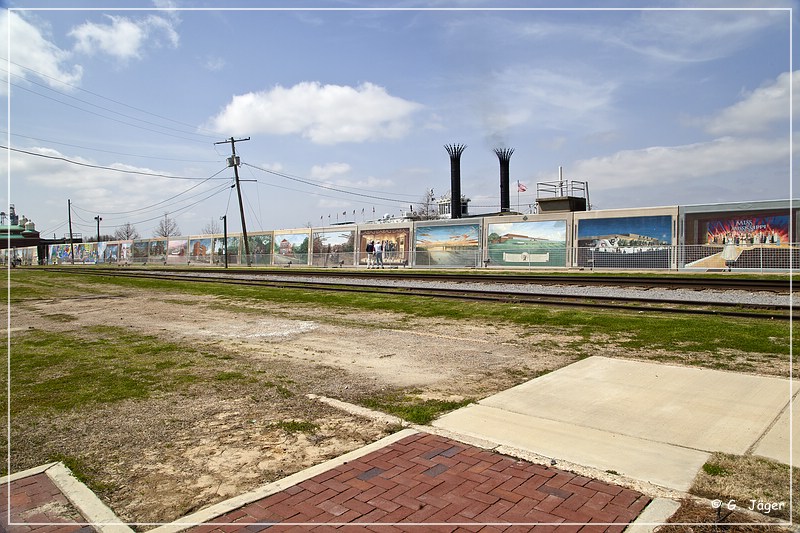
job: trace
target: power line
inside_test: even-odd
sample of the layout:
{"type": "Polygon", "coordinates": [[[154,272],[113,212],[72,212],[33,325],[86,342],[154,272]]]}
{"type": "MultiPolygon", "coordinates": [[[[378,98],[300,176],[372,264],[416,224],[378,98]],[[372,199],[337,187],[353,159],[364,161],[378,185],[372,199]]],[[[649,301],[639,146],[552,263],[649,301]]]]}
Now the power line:
{"type": "MultiPolygon", "coordinates": [[[[0,145],[0,149],[4,149],[25,154],[54,160],[58,160],[85,167],[100,169],[123,173],[159,177],[169,179],[192,180],[205,180],[209,178],[193,177],[186,177],[139,171],[127,170],[79,162],[60,156],[53,156],[10,147],[4,145],[0,145]]],[[[229,178],[220,178],[224,180],[229,178]]]]}
{"type": "MultiPolygon", "coordinates": [[[[42,78],[49,79],[54,81],[60,84],[105,100],[145,114],[194,129],[207,132],[206,137],[215,138],[219,133],[202,128],[198,128],[194,125],[183,122],[155,113],[145,110],[105,96],[63,81],[26,66],[10,61],[6,58],[0,57],[0,61],[6,61],[9,63],[31,72],[42,78]]],[[[24,78],[30,82],[31,80],[24,78]]]]}
{"type": "MultiPolygon", "coordinates": [[[[115,212],[103,212],[99,214],[108,215],[121,215],[134,213],[142,211],[148,211],[160,205],[159,209],[163,209],[163,207],[169,207],[169,205],[166,206],[162,205],[178,197],[183,195],[196,188],[202,185],[227,169],[228,168],[224,168],[213,175],[185,190],[171,197],[151,205],[127,211],[115,212]]],[[[78,206],[73,203],[73,207],[89,213],[95,212],[97,210],[89,210],[78,206]]],[[[181,200],[182,201],[197,195],[193,195],[181,200]]],[[[207,191],[201,191],[198,195],[207,191]]]]}
{"type": "Polygon", "coordinates": [[[32,90],[15,83],[11,83],[12,86],[39,96],[56,102],[102,118],[140,129],[192,142],[203,143],[204,145],[207,141],[185,137],[135,124],[129,122],[104,115],[57,99],[32,90]]]}
{"type": "Polygon", "coordinates": [[[4,135],[9,134],[14,137],[18,137],[33,140],[59,145],[99,152],[134,157],[180,162],[201,163],[212,163],[219,162],[219,160],[196,160],[172,158],[161,157],[149,155],[135,154],[106,150],[61,142],[10,132],[0,130],[0,135],[4,135]]]}
{"type": "Polygon", "coordinates": [[[297,182],[331,191],[362,197],[400,203],[408,203],[407,200],[402,200],[367,194],[349,191],[326,185],[320,184],[287,174],[262,168],[248,163],[242,163],[243,166],[251,167],[264,172],[297,182]]]}

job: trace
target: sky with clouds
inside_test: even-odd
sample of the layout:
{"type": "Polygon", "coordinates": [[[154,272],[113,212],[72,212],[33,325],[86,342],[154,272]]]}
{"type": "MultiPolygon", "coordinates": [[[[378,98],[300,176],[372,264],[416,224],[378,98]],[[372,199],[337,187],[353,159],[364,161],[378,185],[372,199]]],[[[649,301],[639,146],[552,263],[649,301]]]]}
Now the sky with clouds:
{"type": "Polygon", "coordinates": [[[227,213],[229,232],[241,230],[232,169],[226,166],[231,144],[215,144],[233,137],[250,139],[236,144],[248,231],[287,229],[399,213],[420,202],[430,188],[437,197],[449,191],[450,162],[444,144],[463,143],[461,192],[471,198],[470,213],[499,211],[499,165],[493,148],[511,147],[512,209],[528,210],[535,201],[536,182],[556,180],[561,165],[566,179],[588,181],[593,209],[606,209],[790,198],[791,46],[794,1],[625,2],[619,11],[602,1],[575,3],[511,0],[502,3],[476,0],[368,2],[364,0],[236,3],[206,0],[129,1],[126,11],[100,1],[11,0],[0,14],[3,93],[8,100],[4,144],[13,148],[3,171],[9,184],[3,203],[12,202],[47,238],[67,233],[67,198],[73,202],[74,231],[94,236],[98,214],[103,234],[129,221],[147,238],[167,212],[186,235],[195,234],[227,213]],[[527,185],[527,192],[517,195],[516,180],[527,185]]]}

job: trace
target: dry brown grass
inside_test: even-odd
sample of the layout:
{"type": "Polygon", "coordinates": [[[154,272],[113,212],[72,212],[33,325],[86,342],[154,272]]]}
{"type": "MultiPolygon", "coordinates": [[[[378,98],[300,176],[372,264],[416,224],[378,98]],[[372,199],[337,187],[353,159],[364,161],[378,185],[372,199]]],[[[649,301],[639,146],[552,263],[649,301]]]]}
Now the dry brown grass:
{"type": "MultiPolygon", "coordinates": [[[[771,509],[767,515],[773,518],[789,519],[790,479],[789,466],[762,457],[729,455],[731,454],[714,453],[695,479],[694,486],[689,490],[692,494],[711,499],[717,499],[727,502],[734,499],[739,507],[748,508],[752,506],[752,501],[768,503],[783,503],[782,509],[771,509]]],[[[800,487],[800,468],[794,468],[791,475],[793,487],[800,487]]],[[[800,521],[800,506],[794,504],[794,522],[800,521]]]]}
{"type": "Polygon", "coordinates": [[[655,528],[655,533],[719,533],[723,532],[736,533],[784,533],[791,530],[780,526],[764,525],[756,519],[752,515],[736,511],[731,513],[723,506],[720,514],[708,504],[685,498],[681,503],[679,510],[669,519],[667,524],[655,528]]]}

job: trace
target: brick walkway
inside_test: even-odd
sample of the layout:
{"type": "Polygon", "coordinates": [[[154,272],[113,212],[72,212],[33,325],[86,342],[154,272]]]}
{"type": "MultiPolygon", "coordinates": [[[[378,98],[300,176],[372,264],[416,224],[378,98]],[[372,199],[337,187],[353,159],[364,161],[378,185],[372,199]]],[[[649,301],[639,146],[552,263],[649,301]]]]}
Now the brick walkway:
{"type": "Polygon", "coordinates": [[[0,531],[7,531],[17,533],[32,531],[38,531],[52,533],[82,533],[95,532],[94,528],[75,523],[84,520],[45,473],[41,473],[0,485],[0,531]],[[30,525],[37,523],[63,523],[63,526],[45,525],[30,525]],[[9,521],[9,510],[7,506],[10,484],[10,491],[11,516],[9,521]],[[8,525],[10,522],[24,523],[27,525],[8,525]]]}
{"type": "Polygon", "coordinates": [[[486,533],[497,531],[600,531],[619,532],[642,511],[651,499],[639,493],[559,470],[529,463],[430,434],[417,433],[365,456],[327,471],[299,484],[238,509],[192,529],[193,533],[256,531],[269,527],[273,531],[407,531],[480,531],[486,533]],[[320,524],[352,524],[348,526],[315,525],[320,524]],[[286,525],[268,525],[280,522],[286,525]]]}

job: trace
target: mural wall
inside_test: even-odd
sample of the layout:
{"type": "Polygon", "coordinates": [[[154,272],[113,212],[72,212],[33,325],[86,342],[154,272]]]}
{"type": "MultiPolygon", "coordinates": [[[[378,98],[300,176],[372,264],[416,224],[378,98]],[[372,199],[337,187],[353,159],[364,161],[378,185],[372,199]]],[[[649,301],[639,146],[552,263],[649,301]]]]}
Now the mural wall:
{"type": "Polygon", "coordinates": [[[210,264],[212,261],[212,239],[209,237],[206,238],[190,239],[188,243],[188,261],[195,263],[210,264]]]}
{"type": "Polygon", "coordinates": [[[312,235],[312,266],[351,266],[355,264],[355,230],[343,230],[339,231],[315,231],[312,235]]]}
{"type": "Polygon", "coordinates": [[[670,247],[672,240],[672,231],[673,217],[668,215],[641,216],[581,219],[576,220],[578,241],[577,265],[582,267],[597,268],[669,268],[671,263],[670,247]]]}
{"type": "Polygon", "coordinates": [[[409,255],[410,239],[410,228],[382,228],[378,229],[362,230],[359,234],[359,251],[358,264],[363,265],[368,264],[367,255],[365,251],[368,243],[372,241],[383,243],[383,259],[384,265],[391,266],[397,266],[409,264],[410,259],[409,255]]]}
{"type": "Polygon", "coordinates": [[[766,245],[788,245],[789,239],[790,218],[787,214],[780,216],[750,216],[712,220],[706,223],[707,244],[723,244],[730,243],[743,246],[766,245]]]}
{"type": "Polygon", "coordinates": [[[304,233],[300,234],[278,233],[276,232],[274,237],[273,254],[273,263],[279,265],[293,264],[298,265],[308,265],[309,241],[309,235],[304,233]]]}
{"type": "Polygon", "coordinates": [[[464,224],[462,225],[428,225],[416,226],[414,239],[415,247],[414,261],[416,265],[425,266],[479,266],[481,261],[480,252],[481,233],[479,224],[464,224]]]}
{"type": "Polygon", "coordinates": [[[251,258],[251,264],[258,265],[268,265],[272,263],[272,256],[273,240],[272,232],[268,234],[248,235],[248,245],[251,258]]]}
{"type": "Polygon", "coordinates": [[[555,220],[553,221],[533,221],[502,223],[489,223],[487,230],[487,245],[490,264],[508,266],[531,267],[566,267],[566,220],[555,220]]]}

